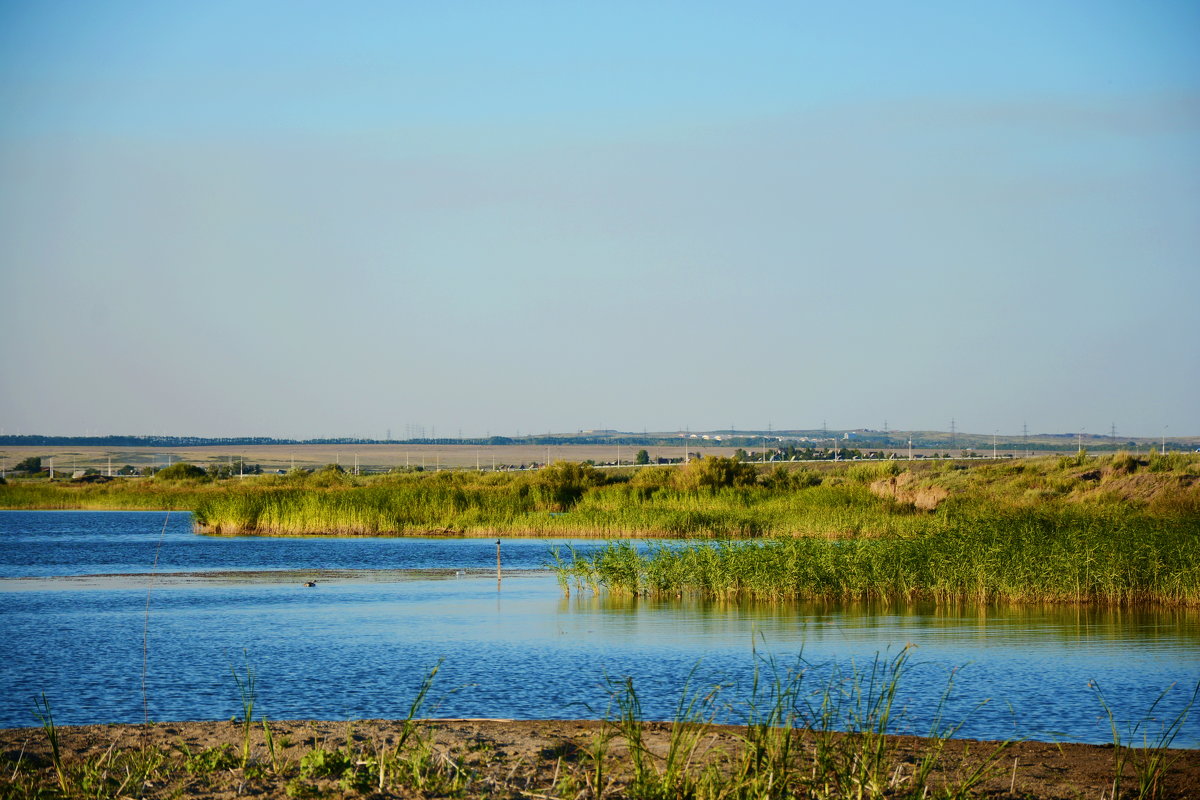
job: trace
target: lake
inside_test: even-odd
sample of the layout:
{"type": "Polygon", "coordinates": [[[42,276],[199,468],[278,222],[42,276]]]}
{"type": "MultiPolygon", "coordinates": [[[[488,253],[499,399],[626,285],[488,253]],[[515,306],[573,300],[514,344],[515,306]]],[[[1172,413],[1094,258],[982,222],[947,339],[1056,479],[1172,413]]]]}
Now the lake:
{"type": "MultiPolygon", "coordinates": [[[[0,512],[0,728],[35,725],[33,697],[47,694],[59,724],[143,721],[143,658],[146,707],[152,720],[227,719],[242,711],[233,671],[253,670],[257,684],[256,717],[354,719],[404,717],[425,674],[440,664],[424,717],[595,718],[606,715],[613,685],[630,676],[648,718],[671,719],[685,685],[701,691],[720,683],[720,715],[733,722],[743,718],[754,676],[803,669],[801,702],[817,702],[826,686],[847,689],[847,678],[912,647],[897,695],[894,731],[924,734],[949,687],[945,715],[965,738],[1015,737],[1099,743],[1112,741],[1108,719],[1092,685],[1099,685],[1124,731],[1136,724],[1151,736],[1181,713],[1200,677],[1200,627],[1196,610],[1102,610],[1071,607],[881,606],[799,603],[736,603],[564,594],[545,565],[554,544],[593,548],[596,541],[503,539],[503,581],[496,582],[496,543],[492,539],[204,537],[192,533],[190,514],[175,512],[0,512]]],[[[1200,710],[1185,722],[1175,746],[1200,747],[1200,710]]]]}

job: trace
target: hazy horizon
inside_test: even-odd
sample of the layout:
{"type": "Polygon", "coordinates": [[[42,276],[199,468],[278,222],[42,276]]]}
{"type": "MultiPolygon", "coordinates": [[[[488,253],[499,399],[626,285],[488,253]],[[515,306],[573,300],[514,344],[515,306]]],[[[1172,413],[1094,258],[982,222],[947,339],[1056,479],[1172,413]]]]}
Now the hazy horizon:
{"type": "Polygon", "coordinates": [[[0,404],[0,426],[6,434],[76,435],[134,430],[196,436],[395,437],[414,426],[468,436],[605,428],[628,430],[882,428],[1020,434],[1021,430],[1148,437],[1199,430],[1200,362],[1196,322],[1200,290],[1200,5],[1181,2],[824,3],[407,4],[278,2],[178,4],[118,0],[70,8],[44,3],[0,3],[0,404]]]}
{"type": "MultiPolygon", "coordinates": [[[[472,441],[490,438],[521,439],[538,439],[548,437],[572,438],[593,436],[658,437],[701,437],[719,436],[729,440],[742,437],[783,436],[823,432],[823,428],[719,429],[672,429],[648,430],[584,429],[510,432],[491,432],[482,436],[472,436],[451,431],[386,431],[382,436],[324,436],[274,437],[252,434],[241,436],[222,435],[208,436],[168,433],[103,433],[61,434],[41,432],[26,434],[10,434],[0,429],[0,438],[15,437],[82,439],[128,438],[133,439],[229,440],[258,439],[301,443],[331,441],[362,441],[374,443],[417,441],[436,441],[441,444],[454,444],[457,440],[472,441]]],[[[994,435],[1004,441],[1050,437],[1072,439],[1080,435],[1084,441],[1094,442],[1112,439],[1118,443],[1130,440],[1170,441],[1200,438],[1200,433],[1162,431],[1157,435],[1124,435],[1118,432],[1054,431],[1022,431],[1014,433],[940,429],[875,429],[865,425],[851,428],[828,428],[823,435],[862,434],[866,439],[879,434],[889,436],[919,434],[986,438],[994,435]]]]}

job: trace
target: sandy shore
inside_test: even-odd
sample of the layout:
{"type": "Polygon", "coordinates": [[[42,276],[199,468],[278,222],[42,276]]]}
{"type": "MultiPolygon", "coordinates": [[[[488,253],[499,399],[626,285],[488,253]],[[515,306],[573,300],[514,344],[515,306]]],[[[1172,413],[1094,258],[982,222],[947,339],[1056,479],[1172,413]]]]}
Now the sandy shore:
{"type": "MultiPolygon", "coordinates": [[[[403,735],[403,722],[374,720],[352,722],[286,721],[270,722],[271,743],[259,722],[251,727],[248,765],[242,766],[243,727],[232,721],[60,727],[57,732],[64,773],[70,782],[104,775],[109,784],[107,796],[204,798],[328,796],[423,797],[427,796],[564,798],[595,797],[593,745],[614,729],[599,721],[433,720],[420,723],[405,747],[411,753],[414,741],[426,743],[423,763],[429,771],[423,788],[393,765],[380,792],[377,772],[369,772],[381,755],[394,751],[403,735]],[[344,754],[344,760],[323,769],[311,753],[344,754]],[[139,754],[157,753],[155,769],[138,772],[139,754]]],[[[1112,793],[1115,749],[1110,746],[1024,742],[1009,745],[990,762],[986,777],[971,794],[983,797],[1058,798],[1099,798],[1112,793]]],[[[0,786],[4,797],[32,797],[38,787],[59,787],[50,746],[42,728],[0,729],[3,764],[0,786]]],[[[953,740],[946,743],[932,785],[958,781],[996,754],[997,743],[953,740]]],[[[746,728],[711,726],[692,752],[692,767],[698,771],[705,764],[738,764],[746,728]]],[[[1162,783],[1162,798],[1200,797],[1200,750],[1173,750],[1162,783]]],[[[930,750],[930,741],[911,737],[889,737],[886,773],[896,795],[903,793],[921,756],[930,750]]],[[[603,797],[628,797],[631,759],[625,738],[612,737],[600,788],[603,797]]],[[[651,765],[660,770],[669,742],[671,725],[647,722],[642,728],[651,765]]],[[[809,770],[814,743],[812,735],[799,734],[798,764],[809,770]]],[[[1136,754],[1130,754],[1124,788],[1137,791],[1136,754]]]]}

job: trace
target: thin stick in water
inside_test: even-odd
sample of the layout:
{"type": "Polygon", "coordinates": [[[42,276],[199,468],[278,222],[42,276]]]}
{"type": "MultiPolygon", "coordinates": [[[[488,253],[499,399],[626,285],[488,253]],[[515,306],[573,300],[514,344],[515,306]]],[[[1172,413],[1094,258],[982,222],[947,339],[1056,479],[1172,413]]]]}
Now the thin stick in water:
{"type": "Polygon", "coordinates": [[[156,547],[154,560],[148,585],[145,608],[143,636],[143,659],[141,684],[143,699],[144,723],[149,726],[147,683],[148,659],[148,632],[150,609],[150,599],[163,539],[169,521],[170,511],[168,508],[156,547]]]}

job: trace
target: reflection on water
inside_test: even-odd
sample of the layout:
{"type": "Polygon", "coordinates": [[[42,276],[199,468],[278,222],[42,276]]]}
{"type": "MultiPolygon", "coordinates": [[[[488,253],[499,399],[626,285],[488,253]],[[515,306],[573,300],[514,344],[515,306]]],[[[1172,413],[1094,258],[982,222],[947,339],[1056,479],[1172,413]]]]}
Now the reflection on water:
{"type": "MultiPolygon", "coordinates": [[[[0,512],[0,711],[0,726],[34,725],[32,695],[46,691],[61,723],[141,721],[142,632],[149,643],[148,702],[154,719],[223,719],[238,713],[238,697],[229,669],[245,653],[259,676],[259,711],[274,719],[402,717],[427,669],[442,660],[429,715],[540,718],[601,716],[608,706],[607,679],[632,676],[648,717],[668,719],[690,674],[694,685],[727,684],[728,715],[736,720],[754,674],[769,655],[780,668],[803,669],[805,690],[818,693],[839,671],[893,656],[909,643],[916,645],[898,697],[898,729],[922,733],[952,674],[956,677],[948,718],[968,720],[958,735],[979,738],[1021,736],[1107,742],[1107,721],[1088,683],[1097,680],[1121,717],[1136,720],[1172,682],[1180,684],[1158,710],[1164,719],[1179,711],[1186,686],[1200,678],[1200,629],[1195,611],[1160,612],[1062,607],[999,607],[700,601],[688,598],[652,599],[562,594],[552,576],[539,570],[551,543],[537,540],[504,540],[505,578],[496,585],[494,540],[332,539],[215,539],[193,536],[187,518],[165,536],[151,596],[149,627],[144,629],[149,576],[163,515],[0,512]],[[317,587],[302,587],[301,575],[320,574],[317,587]]],[[[1200,746],[1199,713],[1175,744],[1200,746]]]]}
{"type": "Polygon", "coordinates": [[[559,612],[596,613],[618,616],[634,616],[639,614],[680,615],[718,626],[754,624],[759,632],[787,633],[801,626],[809,640],[860,638],[875,638],[881,631],[893,635],[910,629],[915,639],[934,640],[942,634],[961,641],[968,628],[979,645],[1040,647],[1067,642],[1079,647],[1136,640],[1141,648],[1154,648],[1157,642],[1172,650],[1182,641],[1200,642],[1200,609],[1107,608],[1059,604],[1005,604],[997,605],[959,604],[820,601],[770,601],[594,595],[589,592],[562,598],[559,612]]]}

